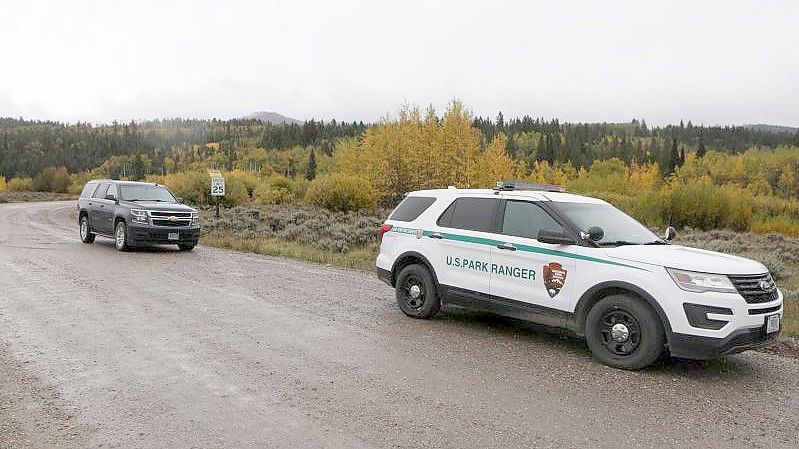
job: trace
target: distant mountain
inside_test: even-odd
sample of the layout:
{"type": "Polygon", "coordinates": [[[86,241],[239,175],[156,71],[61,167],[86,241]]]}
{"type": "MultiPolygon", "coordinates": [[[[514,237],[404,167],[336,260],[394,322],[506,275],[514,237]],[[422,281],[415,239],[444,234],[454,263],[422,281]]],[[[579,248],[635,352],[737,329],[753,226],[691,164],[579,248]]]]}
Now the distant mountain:
{"type": "Polygon", "coordinates": [[[303,122],[299,120],[285,116],[275,112],[259,111],[250,114],[244,117],[246,119],[255,119],[260,120],[265,123],[276,124],[302,124],[303,122]]]}
{"type": "Polygon", "coordinates": [[[768,132],[777,133],[796,134],[799,129],[794,127],[776,125],[760,124],[749,124],[743,126],[746,128],[759,131],[764,131],[768,132]]]}

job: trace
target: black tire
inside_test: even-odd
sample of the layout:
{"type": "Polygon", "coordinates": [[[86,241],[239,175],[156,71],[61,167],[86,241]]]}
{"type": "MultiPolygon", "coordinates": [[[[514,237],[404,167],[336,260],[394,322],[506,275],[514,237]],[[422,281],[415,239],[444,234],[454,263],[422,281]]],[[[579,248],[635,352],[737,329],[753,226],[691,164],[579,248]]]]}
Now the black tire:
{"type": "Polygon", "coordinates": [[[96,236],[93,232],[92,234],[87,215],[83,214],[79,221],[79,232],[81,240],[84,243],[90,244],[94,242],[96,236]]]}
{"type": "Polygon", "coordinates": [[[401,310],[409,317],[423,319],[431,318],[439,312],[441,304],[437,294],[436,286],[433,277],[427,268],[421,265],[415,264],[406,266],[402,269],[397,277],[396,284],[396,299],[401,310]]]}
{"type": "Polygon", "coordinates": [[[126,225],[124,221],[118,221],[115,227],[114,238],[115,246],[118,251],[126,251],[128,248],[129,250],[127,229],[126,225]]]}
{"type": "Polygon", "coordinates": [[[196,243],[191,243],[189,244],[178,244],[179,250],[182,251],[192,251],[196,245],[196,243]]]}
{"type": "Polygon", "coordinates": [[[662,355],[665,349],[665,333],[663,324],[655,311],[645,301],[630,295],[617,294],[607,296],[595,304],[588,313],[585,329],[586,341],[595,358],[606,365],[627,370],[638,370],[650,365],[662,355]]]}

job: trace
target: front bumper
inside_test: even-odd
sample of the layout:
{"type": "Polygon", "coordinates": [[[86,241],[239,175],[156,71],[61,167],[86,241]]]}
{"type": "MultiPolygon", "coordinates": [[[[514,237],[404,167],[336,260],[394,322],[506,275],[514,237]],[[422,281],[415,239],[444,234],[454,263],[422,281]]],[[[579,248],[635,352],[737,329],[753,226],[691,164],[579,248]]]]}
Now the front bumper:
{"type": "Polygon", "coordinates": [[[769,346],[778,340],[779,331],[766,335],[764,327],[736,330],[724,338],[716,338],[677,333],[672,333],[669,343],[669,352],[674,357],[701,360],[715,358],[744,351],[769,346]]]}
{"type": "Polygon", "coordinates": [[[132,246],[142,245],[149,243],[172,244],[195,244],[198,242],[201,230],[199,226],[189,226],[171,227],[140,224],[130,224],[128,227],[128,243],[132,246]],[[178,233],[178,240],[173,240],[169,239],[169,233],[178,233]]]}

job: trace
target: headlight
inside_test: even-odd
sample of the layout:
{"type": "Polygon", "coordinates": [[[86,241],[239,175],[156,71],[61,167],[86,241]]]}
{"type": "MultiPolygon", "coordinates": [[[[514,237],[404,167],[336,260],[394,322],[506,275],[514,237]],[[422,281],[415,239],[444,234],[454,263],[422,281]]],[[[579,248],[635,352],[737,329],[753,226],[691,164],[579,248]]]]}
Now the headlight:
{"type": "Polygon", "coordinates": [[[715,274],[687,271],[669,268],[665,268],[678,287],[684,290],[694,292],[711,292],[736,293],[737,291],[735,287],[726,275],[715,274]]]}
{"type": "Polygon", "coordinates": [[[133,223],[141,223],[145,224],[148,223],[148,214],[147,210],[135,209],[131,209],[130,211],[132,218],[133,223]]]}
{"type": "Polygon", "coordinates": [[[199,225],[199,213],[197,212],[192,212],[191,217],[191,224],[192,226],[196,226],[199,225]]]}

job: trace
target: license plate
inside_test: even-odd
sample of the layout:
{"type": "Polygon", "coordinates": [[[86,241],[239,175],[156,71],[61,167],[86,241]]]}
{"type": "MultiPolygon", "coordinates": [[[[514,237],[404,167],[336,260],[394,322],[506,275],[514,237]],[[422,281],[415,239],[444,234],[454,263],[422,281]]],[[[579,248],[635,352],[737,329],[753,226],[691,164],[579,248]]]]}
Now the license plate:
{"type": "Polygon", "coordinates": [[[766,317],[766,333],[773,333],[779,331],[780,327],[780,314],[774,314],[766,317]]]}
{"type": "Polygon", "coordinates": [[[172,232],[168,233],[168,240],[179,240],[179,233],[177,232],[172,232]]]}

